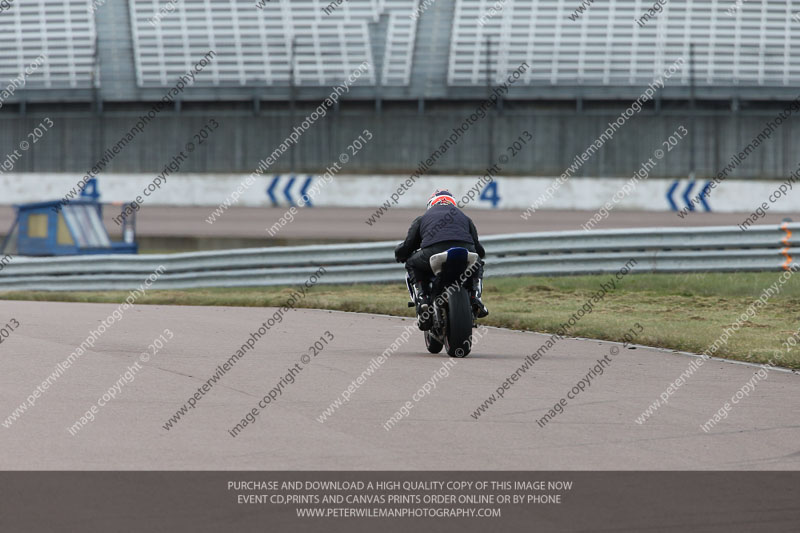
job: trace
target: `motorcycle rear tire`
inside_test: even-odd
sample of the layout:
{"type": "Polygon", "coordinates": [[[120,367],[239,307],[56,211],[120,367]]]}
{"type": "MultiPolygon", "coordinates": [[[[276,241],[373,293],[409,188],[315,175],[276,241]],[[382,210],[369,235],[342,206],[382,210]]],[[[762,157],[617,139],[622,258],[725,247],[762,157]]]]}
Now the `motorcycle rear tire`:
{"type": "Polygon", "coordinates": [[[458,291],[450,295],[448,299],[447,327],[445,333],[445,347],[448,354],[452,357],[465,357],[470,353],[471,347],[471,337],[473,320],[473,316],[468,291],[461,287],[458,291]]]}

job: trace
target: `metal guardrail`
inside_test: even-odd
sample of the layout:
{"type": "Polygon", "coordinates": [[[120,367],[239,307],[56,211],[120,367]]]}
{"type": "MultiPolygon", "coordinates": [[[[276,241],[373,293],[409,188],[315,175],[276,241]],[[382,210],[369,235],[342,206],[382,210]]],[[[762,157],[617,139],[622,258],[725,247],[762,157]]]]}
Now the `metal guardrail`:
{"type": "MultiPolygon", "coordinates": [[[[136,288],[162,264],[165,270],[153,288],[166,289],[292,285],[303,283],[322,265],[327,271],[317,282],[323,284],[401,282],[405,274],[403,266],[394,262],[393,250],[397,242],[387,242],[280,247],[172,254],[128,256],[88,256],[57,258],[35,258],[17,257],[0,272],[0,291],[25,291],[36,290],[61,291],[128,290],[136,288]]],[[[637,260],[634,272],[702,272],[779,271],[789,264],[787,256],[800,258],[800,227],[799,223],[782,226],[768,225],[754,226],[743,232],[737,227],[675,228],[654,228],[532,233],[487,236],[481,239],[487,251],[486,276],[561,275],[615,272],[632,258],[637,260]]]]}

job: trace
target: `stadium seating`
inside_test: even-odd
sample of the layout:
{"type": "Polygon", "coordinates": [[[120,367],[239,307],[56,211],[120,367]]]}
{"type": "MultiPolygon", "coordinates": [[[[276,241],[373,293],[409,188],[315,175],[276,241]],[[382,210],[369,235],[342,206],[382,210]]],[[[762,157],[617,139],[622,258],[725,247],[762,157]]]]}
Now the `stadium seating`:
{"type": "Polygon", "coordinates": [[[164,4],[158,0],[136,0],[130,2],[138,83],[141,87],[166,85],[189,69],[194,62],[211,49],[218,54],[206,73],[196,83],[219,86],[257,86],[286,85],[291,81],[290,59],[294,53],[294,83],[298,85],[337,85],[366,60],[372,67],[358,80],[362,84],[373,85],[377,83],[369,26],[385,15],[388,19],[380,83],[387,85],[407,85],[410,75],[416,24],[410,17],[411,10],[417,5],[417,0],[348,0],[339,5],[321,0],[293,0],[289,2],[266,2],[261,9],[255,9],[253,0],[183,0],[161,16],[164,4]]]}
{"type": "Polygon", "coordinates": [[[101,89],[103,99],[135,99],[145,92],[170,86],[210,50],[217,55],[193,84],[205,98],[247,98],[253,88],[278,98],[292,81],[297,87],[322,90],[342,82],[366,60],[370,67],[355,84],[368,87],[361,93],[404,98],[468,97],[487,83],[487,69],[493,84],[524,61],[531,66],[516,83],[517,96],[539,95],[543,86],[553,94],[584,94],[584,88],[600,88],[591,94],[614,96],[619,88],[631,90],[646,85],[680,57],[685,64],[669,83],[683,92],[690,83],[689,48],[694,43],[696,84],[724,97],[751,88],[774,88],[762,94],[779,98],[800,83],[800,1],[669,0],[651,20],[636,23],[654,3],[649,0],[612,0],[592,3],[578,13],[581,0],[340,0],[145,0],[18,0],[0,14],[0,79],[14,79],[41,54],[44,64],[27,79],[27,89],[52,89],[53,99],[58,89],[87,89],[99,85],[103,76],[109,90],[101,89]]]}
{"type": "Polygon", "coordinates": [[[671,83],[689,84],[689,46],[694,42],[696,83],[700,85],[722,85],[791,86],[800,82],[800,28],[792,20],[793,12],[800,10],[800,2],[770,0],[744,3],[733,14],[728,11],[737,4],[732,0],[670,0],[654,18],[636,23],[655,3],[648,0],[617,0],[593,3],[582,13],[576,13],[581,0],[457,0],[452,32],[448,80],[449,85],[464,86],[486,83],[486,40],[492,39],[492,75],[513,69],[524,60],[532,67],[524,74],[523,82],[557,85],[645,85],[681,56],[688,66],[671,83]],[[493,16],[484,17],[495,4],[503,7],[493,16]]]}
{"type": "Polygon", "coordinates": [[[92,88],[95,65],[95,31],[94,16],[90,10],[91,0],[17,0],[0,14],[0,79],[5,87],[7,81],[22,75],[28,88],[92,88]],[[24,75],[26,69],[41,56],[41,64],[28,76],[24,75]]]}

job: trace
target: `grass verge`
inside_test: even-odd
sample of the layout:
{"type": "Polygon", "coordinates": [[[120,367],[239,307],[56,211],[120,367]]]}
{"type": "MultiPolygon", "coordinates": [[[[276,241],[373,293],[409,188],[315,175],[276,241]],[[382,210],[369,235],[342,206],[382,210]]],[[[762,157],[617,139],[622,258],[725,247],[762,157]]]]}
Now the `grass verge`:
{"type": "MultiPolygon", "coordinates": [[[[778,281],[780,273],[638,274],[627,276],[569,330],[569,335],[615,341],[619,341],[634,323],[639,322],[644,329],[635,340],[639,344],[700,353],[709,348],[766,289],[778,281]]],[[[612,275],[589,276],[490,278],[485,285],[484,300],[492,313],[482,323],[493,326],[552,333],[582,307],[599,289],[601,283],[608,283],[612,275]]],[[[790,279],[774,295],[715,352],[715,356],[763,364],[773,358],[776,365],[800,370],[800,346],[788,352],[783,344],[800,327],[800,284],[790,279]]],[[[299,307],[412,316],[414,311],[406,306],[408,296],[404,285],[317,286],[310,290],[306,298],[298,303],[299,307]]],[[[152,291],[138,300],[137,304],[266,307],[283,305],[293,289],[282,287],[231,289],[201,289],[174,291],[152,291]]],[[[128,292],[87,292],[65,293],[43,292],[0,293],[0,299],[11,300],[122,303],[128,292]]]]}

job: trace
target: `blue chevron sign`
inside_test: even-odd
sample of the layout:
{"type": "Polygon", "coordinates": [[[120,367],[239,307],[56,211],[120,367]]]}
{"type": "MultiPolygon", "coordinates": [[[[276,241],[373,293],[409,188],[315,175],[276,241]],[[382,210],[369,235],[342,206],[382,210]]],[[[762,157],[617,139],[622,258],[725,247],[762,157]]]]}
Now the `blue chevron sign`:
{"type": "Polygon", "coordinates": [[[712,182],[708,180],[701,188],[695,189],[698,182],[693,180],[675,180],[669,188],[666,194],[666,199],[672,211],[680,211],[681,209],[675,201],[676,197],[675,195],[682,183],[686,184],[682,193],[678,197],[689,211],[695,211],[696,205],[701,205],[706,212],[711,212],[712,208],[708,203],[708,198],[707,194],[712,182]]]}
{"type": "MultiPolygon", "coordinates": [[[[268,195],[273,206],[287,205],[292,206],[296,206],[301,198],[306,194],[313,181],[314,176],[310,175],[305,176],[305,178],[292,175],[275,175],[272,179],[269,186],[266,190],[266,194],[268,195]],[[283,198],[276,196],[278,190],[281,193],[283,198]]],[[[313,207],[310,197],[306,197],[307,199],[303,205],[309,207],[313,207]]]]}

